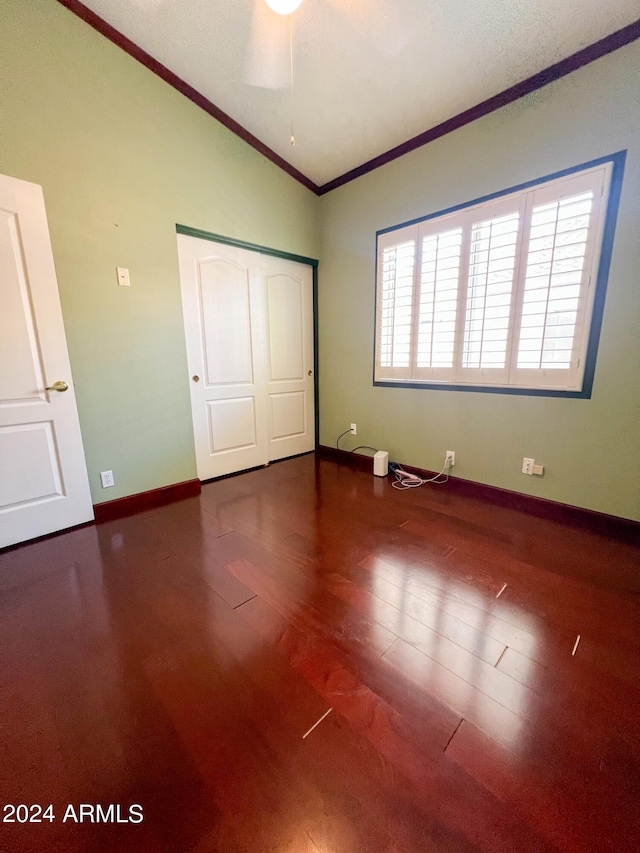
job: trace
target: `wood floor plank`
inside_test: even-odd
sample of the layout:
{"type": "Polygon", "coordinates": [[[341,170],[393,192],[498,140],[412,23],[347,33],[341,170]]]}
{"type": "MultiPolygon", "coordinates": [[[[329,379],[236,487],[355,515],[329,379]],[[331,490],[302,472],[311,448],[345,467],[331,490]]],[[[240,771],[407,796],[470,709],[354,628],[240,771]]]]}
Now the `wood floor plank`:
{"type": "MultiPolygon", "coordinates": [[[[443,703],[461,717],[467,719],[506,748],[517,752],[519,748],[526,726],[524,719],[515,712],[440,664],[425,655],[415,647],[399,639],[384,656],[386,660],[393,664],[401,673],[412,680],[435,699],[443,703]]],[[[526,686],[522,694],[527,695],[526,686]]]]}
{"type": "Polygon", "coordinates": [[[524,814],[541,833],[565,853],[580,853],[585,850],[615,852],[636,849],[638,838],[624,821],[602,821],[602,815],[597,815],[576,798],[567,787],[551,789],[545,785],[543,779],[536,778],[535,770],[527,766],[523,767],[512,755],[501,750],[497,744],[465,720],[458,729],[447,748],[447,755],[515,811],[524,814]]]}
{"type": "Polygon", "coordinates": [[[606,722],[613,717],[626,724],[626,743],[640,755],[640,733],[635,726],[640,706],[640,689],[610,673],[606,673],[567,654],[549,661],[547,666],[542,666],[521,655],[513,649],[507,649],[496,667],[516,680],[527,685],[538,694],[542,702],[561,719],[566,715],[567,706],[571,706],[573,717],[572,724],[583,723],[580,727],[585,736],[589,734],[596,719],[601,721],[602,729],[606,728],[606,722]]]}
{"type": "MultiPolygon", "coordinates": [[[[277,617],[280,627],[274,627],[274,614],[257,598],[238,610],[254,625],[274,640],[279,651],[325,698],[345,719],[351,728],[363,736],[407,779],[414,784],[418,781],[421,792],[420,801],[422,806],[428,805],[431,812],[451,830],[455,830],[475,842],[492,827],[492,849],[512,850],[516,843],[519,849],[548,849],[538,836],[530,836],[526,841],[518,820],[493,824],[495,803],[485,799],[481,789],[471,785],[468,777],[456,775],[444,756],[443,739],[435,745],[422,729],[421,734],[422,747],[417,746],[405,721],[336,660],[334,650],[328,647],[319,648],[318,643],[290,626],[284,627],[277,617]],[[481,798],[480,811],[474,822],[459,812],[450,794],[453,788],[467,791],[468,799],[481,798]],[[476,824],[479,817],[482,827],[476,824]]],[[[401,786],[400,778],[395,776],[395,786],[401,786]]]]}
{"type": "MultiPolygon", "coordinates": [[[[341,823],[349,827],[348,837],[355,830],[374,849],[387,849],[392,841],[388,825],[397,826],[405,850],[442,849],[431,836],[451,835],[459,850],[471,849],[465,839],[440,824],[426,831],[430,821],[425,813],[416,814],[417,807],[399,797],[398,778],[381,760],[378,752],[353,739],[356,728],[337,725],[335,715],[308,741],[302,742],[302,732],[326,710],[319,693],[298,675],[298,667],[283,666],[238,620],[238,616],[255,611],[256,599],[232,613],[223,603],[209,596],[207,627],[217,670],[211,670],[211,656],[202,657],[202,650],[192,649],[199,661],[197,670],[205,680],[201,688],[195,680],[175,679],[174,673],[194,672],[193,663],[187,659],[163,659],[159,664],[169,680],[159,685],[176,726],[180,732],[188,719],[187,737],[191,753],[202,752],[202,742],[214,737],[216,748],[206,746],[206,760],[215,759],[220,743],[233,752],[240,737],[246,760],[236,767],[230,785],[228,771],[222,783],[215,767],[201,766],[219,806],[242,826],[241,830],[209,833],[209,843],[214,836],[218,844],[237,844],[248,850],[266,835],[271,845],[277,840],[279,847],[300,841],[300,827],[314,837],[336,836],[336,814],[328,827],[321,818],[326,803],[358,803],[358,812],[338,808],[341,823]],[[273,786],[274,764],[281,784],[286,786],[287,796],[273,786]],[[277,798],[269,810],[269,824],[262,813],[266,798],[277,798]],[[385,805],[389,784],[394,783],[394,806],[385,805]],[[251,769],[246,766],[247,755],[256,755],[260,767],[251,769]],[[244,780],[249,772],[257,789],[245,789],[244,780]],[[365,764],[361,771],[354,783],[353,768],[365,764]],[[245,719],[238,719],[237,709],[240,700],[245,719]],[[299,778],[313,781],[313,785],[294,783],[299,778]],[[220,679],[222,695],[212,684],[220,679]],[[298,829],[290,838],[291,823],[298,829]],[[242,671],[230,664],[233,657],[242,671]],[[252,743],[257,732],[261,741],[252,743]],[[394,814],[399,805],[402,815],[394,814]]],[[[193,603],[173,599],[172,606],[163,608],[169,621],[188,617],[193,603]]],[[[317,646],[313,644],[313,666],[317,666],[317,646]]],[[[343,704],[352,705],[343,689],[343,704]]],[[[296,660],[299,666],[303,656],[299,647],[296,660]]],[[[157,671],[150,675],[157,688],[157,671]]]]}
{"type": "Polygon", "coordinates": [[[640,848],[640,650],[639,549],[595,534],[461,496],[444,484],[398,493],[387,480],[309,455],[203,485],[201,496],[0,552],[0,781],[4,802],[49,802],[60,815],[68,803],[143,804],[143,824],[0,824],[0,849],[13,853],[130,853],[538,853],[626,853],[640,848]]]}
{"type": "Polygon", "coordinates": [[[395,564],[384,558],[368,556],[361,564],[370,571],[402,590],[407,597],[409,606],[414,608],[412,615],[428,624],[433,624],[444,615],[465,623],[473,630],[489,636],[502,646],[509,646],[534,659],[544,655],[535,632],[537,622],[525,613],[516,615],[508,608],[503,608],[495,598],[462,588],[463,585],[450,582],[443,570],[399,561],[395,564]]]}
{"type": "Polygon", "coordinates": [[[253,563],[244,559],[238,559],[228,564],[228,570],[246,586],[289,618],[296,624],[320,631],[331,637],[338,633],[347,635],[351,641],[360,643],[381,655],[396,641],[396,635],[370,618],[362,617],[356,612],[343,606],[340,600],[321,590],[312,590],[311,599],[303,603],[300,597],[291,594],[290,589],[262,571],[253,563]],[[332,612],[332,619],[325,623],[321,612],[332,612]]]}
{"type": "MultiPolygon", "coordinates": [[[[409,725],[404,723],[405,717],[357,676],[358,669],[351,669],[339,646],[318,635],[299,628],[266,602],[257,597],[238,610],[239,615],[251,625],[287,659],[292,667],[313,686],[324,699],[327,706],[335,708],[351,721],[357,730],[365,730],[377,717],[394,721],[387,727],[397,732],[409,725]]],[[[429,706],[424,706],[417,731],[424,742],[424,748],[438,753],[442,752],[459,722],[459,718],[441,704],[432,701],[429,706]]]]}
{"type": "MultiPolygon", "coordinates": [[[[461,649],[495,666],[507,646],[485,634],[480,630],[435,608],[428,608],[422,600],[409,594],[405,590],[377,576],[369,589],[355,584],[340,574],[334,573],[325,578],[326,586],[331,592],[364,612],[371,613],[374,619],[387,627],[397,635],[420,648],[427,654],[449,660],[449,655],[459,655],[461,649]]],[[[349,576],[353,577],[356,573],[352,571],[349,576]]],[[[362,574],[357,577],[362,582],[362,574]]]]}

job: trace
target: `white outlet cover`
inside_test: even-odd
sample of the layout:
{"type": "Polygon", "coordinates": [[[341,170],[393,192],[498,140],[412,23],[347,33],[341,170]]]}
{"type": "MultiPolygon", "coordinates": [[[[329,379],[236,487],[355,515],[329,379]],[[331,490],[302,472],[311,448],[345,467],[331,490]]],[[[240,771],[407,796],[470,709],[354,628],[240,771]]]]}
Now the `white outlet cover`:
{"type": "Polygon", "coordinates": [[[114,486],[114,477],[112,471],[106,471],[100,473],[101,483],[103,488],[106,488],[114,486]]]}

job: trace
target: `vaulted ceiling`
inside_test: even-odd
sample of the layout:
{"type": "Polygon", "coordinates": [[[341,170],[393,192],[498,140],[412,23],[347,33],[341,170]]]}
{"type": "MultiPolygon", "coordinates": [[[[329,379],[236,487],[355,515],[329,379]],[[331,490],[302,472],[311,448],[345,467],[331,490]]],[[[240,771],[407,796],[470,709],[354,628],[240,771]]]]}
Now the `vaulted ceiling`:
{"type": "MultiPolygon", "coordinates": [[[[289,18],[274,14],[262,0],[82,0],[84,5],[209,100],[316,185],[324,186],[350,171],[635,22],[640,13],[640,0],[407,0],[304,0],[292,17],[293,85],[290,89],[289,18]],[[296,145],[290,142],[292,127],[296,145]]],[[[77,9],[79,3],[60,1],[77,9]]]]}

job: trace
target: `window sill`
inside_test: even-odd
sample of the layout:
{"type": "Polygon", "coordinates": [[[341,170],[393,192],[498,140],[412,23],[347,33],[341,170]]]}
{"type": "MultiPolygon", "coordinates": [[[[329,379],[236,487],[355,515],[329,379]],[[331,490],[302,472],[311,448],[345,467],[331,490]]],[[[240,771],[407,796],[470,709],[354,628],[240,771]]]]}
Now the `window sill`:
{"type": "Polygon", "coordinates": [[[454,384],[435,381],[389,380],[373,380],[374,387],[405,388],[427,390],[454,391],[504,394],[522,396],[540,396],[585,399],[591,399],[591,383],[586,382],[581,390],[575,390],[557,388],[502,386],[497,386],[474,384],[454,384]]]}

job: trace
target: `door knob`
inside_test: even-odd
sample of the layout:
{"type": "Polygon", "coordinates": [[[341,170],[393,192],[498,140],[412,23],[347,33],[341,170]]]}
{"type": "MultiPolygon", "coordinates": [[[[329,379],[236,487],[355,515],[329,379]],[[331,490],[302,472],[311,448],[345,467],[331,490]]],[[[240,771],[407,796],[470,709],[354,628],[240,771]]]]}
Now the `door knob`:
{"type": "Polygon", "coordinates": [[[308,372],[308,376],[311,376],[312,374],[312,370],[309,369],[308,372]]]}
{"type": "Polygon", "coordinates": [[[68,384],[64,381],[56,381],[53,385],[46,388],[45,390],[61,392],[68,390],[68,384]]]}
{"type": "Polygon", "coordinates": [[[197,383],[198,381],[199,383],[200,377],[197,375],[193,375],[192,378],[193,381],[197,383]]]}

